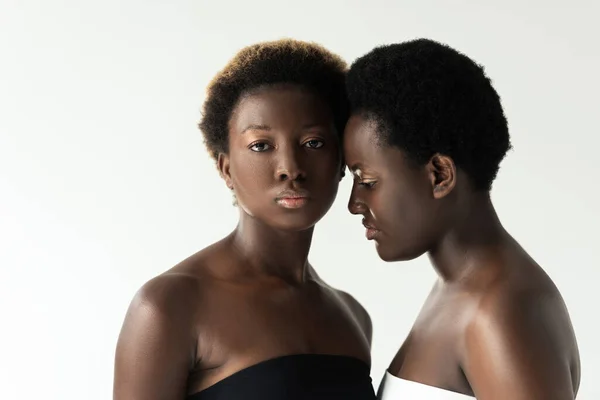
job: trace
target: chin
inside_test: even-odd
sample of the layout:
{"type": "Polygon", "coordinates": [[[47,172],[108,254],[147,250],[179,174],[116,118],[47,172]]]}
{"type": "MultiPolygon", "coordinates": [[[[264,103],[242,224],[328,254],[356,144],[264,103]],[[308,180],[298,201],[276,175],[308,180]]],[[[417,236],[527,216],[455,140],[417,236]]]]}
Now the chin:
{"type": "Polygon", "coordinates": [[[305,212],[299,212],[286,215],[273,215],[269,224],[275,228],[285,231],[294,232],[298,232],[312,229],[320,221],[324,214],[325,213],[305,212]]]}
{"type": "Polygon", "coordinates": [[[382,242],[377,242],[376,247],[377,252],[379,256],[383,261],[390,262],[409,261],[418,258],[423,255],[426,251],[419,251],[412,249],[402,248],[398,246],[391,246],[380,243],[382,242]]]}
{"type": "Polygon", "coordinates": [[[300,232],[308,230],[314,228],[316,222],[312,221],[308,222],[290,221],[278,221],[270,225],[276,229],[287,232],[300,232]]]}

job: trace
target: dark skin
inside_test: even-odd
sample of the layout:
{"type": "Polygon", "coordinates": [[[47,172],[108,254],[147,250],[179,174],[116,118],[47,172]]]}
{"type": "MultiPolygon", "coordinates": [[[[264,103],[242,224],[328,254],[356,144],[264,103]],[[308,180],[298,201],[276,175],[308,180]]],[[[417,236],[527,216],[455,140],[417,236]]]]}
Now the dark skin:
{"type": "Polygon", "coordinates": [[[543,270],[508,233],[499,221],[488,192],[474,191],[467,174],[455,165],[450,157],[436,153],[426,165],[417,165],[400,149],[388,145],[380,139],[377,123],[360,115],[353,115],[347,124],[344,140],[345,158],[355,179],[349,204],[351,213],[362,215],[381,258],[386,261],[412,260],[426,252],[439,276],[408,336],[389,367],[390,373],[401,378],[473,396],[480,400],[566,400],[575,398],[580,383],[580,365],[578,348],[568,312],[557,288],[543,270]]]}
{"type": "Polygon", "coordinates": [[[235,193],[240,213],[239,225],[229,236],[201,251],[143,286],[131,303],[118,341],[115,367],[114,400],[180,400],[191,394],[204,390],[234,373],[263,361],[285,355],[309,353],[343,355],[357,358],[370,364],[371,323],[367,312],[348,294],[330,287],[319,278],[307,260],[314,226],[329,209],[335,198],[342,171],[340,148],[329,108],[319,97],[300,87],[288,85],[262,88],[247,94],[241,98],[230,120],[229,151],[218,158],[219,170],[227,185],[235,193]],[[305,200],[281,199],[282,190],[304,191],[305,200]]]}

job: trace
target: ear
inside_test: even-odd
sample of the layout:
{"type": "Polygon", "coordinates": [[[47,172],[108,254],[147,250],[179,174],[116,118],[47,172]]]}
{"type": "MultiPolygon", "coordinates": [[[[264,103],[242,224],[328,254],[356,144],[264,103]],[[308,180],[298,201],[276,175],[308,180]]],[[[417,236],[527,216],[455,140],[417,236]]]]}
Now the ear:
{"type": "Polygon", "coordinates": [[[428,173],[432,187],[433,195],[435,199],[440,199],[448,195],[453,190],[456,185],[456,167],[453,160],[447,156],[439,154],[435,154],[430,160],[427,165],[428,173]]]}
{"type": "Polygon", "coordinates": [[[219,153],[217,160],[217,167],[222,178],[224,179],[226,184],[229,189],[233,190],[233,185],[230,172],[230,163],[229,156],[224,153],[219,153]]]}

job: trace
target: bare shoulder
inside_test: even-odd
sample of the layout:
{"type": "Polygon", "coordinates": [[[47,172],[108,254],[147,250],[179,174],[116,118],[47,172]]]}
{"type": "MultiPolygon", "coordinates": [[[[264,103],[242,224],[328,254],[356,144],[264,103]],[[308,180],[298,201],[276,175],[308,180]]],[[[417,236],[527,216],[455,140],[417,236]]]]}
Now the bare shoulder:
{"type": "Polygon", "coordinates": [[[352,312],[357,321],[360,325],[370,345],[372,341],[372,332],[373,334],[372,321],[370,315],[362,304],[350,294],[342,290],[334,289],[340,297],[344,301],[346,305],[352,312]]]}
{"type": "Polygon", "coordinates": [[[316,281],[322,286],[333,292],[342,303],[350,312],[358,324],[367,339],[370,347],[372,341],[372,336],[373,330],[371,317],[363,305],[355,298],[351,294],[333,287],[322,280],[312,266],[310,268],[310,273],[316,281]]]}
{"type": "Polygon", "coordinates": [[[159,312],[171,315],[187,315],[188,319],[197,313],[204,303],[202,299],[209,288],[215,277],[214,271],[219,271],[225,262],[223,255],[227,250],[223,240],[209,246],[186,258],[170,269],[145,283],[136,294],[132,303],[138,305],[153,309],[159,312]]]}
{"type": "Polygon", "coordinates": [[[184,398],[188,373],[195,363],[197,338],[196,319],[197,308],[195,300],[198,292],[198,280],[188,275],[170,271],[148,281],[138,290],[131,301],[118,339],[115,356],[114,383],[113,390],[115,399],[169,399],[184,398]]]}
{"type": "Polygon", "coordinates": [[[195,339],[196,329],[195,323],[198,310],[199,283],[197,278],[189,275],[176,272],[168,271],[146,282],[134,295],[129,305],[122,328],[117,349],[118,353],[132,348],[131,343],[152,338],[161,342],[155,345],[165,346],[167,341],[175,340],[185,342],[192,346],[195,339]]]}
{"type": "Polygon", "coordinates": [[[520,277],[510,277],[493,282],[481,297],[478,308],[467,332],[475,335],[484,333],[491,328],[502,334],[513,336],[540,338],[545,337],[563,353],[571,351],[572,347],[569,339],[572,335],[572,327],[568,311],[560,293],[548,276],[543,273],[532,279],[524,279],[520,277]]]}
{"type": "Polygon", "coordinates": [[[181,262],[165,272],[149,280],[140,287],[134,295],[129,305],[120,335],[117,351],[133,348],[131,342],[140,343],[140,339],[152,336],[153,340],[161,341],[160,346],[168,347],[166,343],[175,341],[195,346],[195,342],[198,336],[200,315],[202,315],[203,295],[207,280],[204,272],[204,264],[206,260],[205,251],[202,250],[181,262]]]}
{"type": "Polygon", "coordinates": [[[577,391],[579,381],[577,345],[566,306],[557,288],[546,275],[535,272],[535,277],[505,277],[492,283],[481,297],[476,311],[465,332],[465,344],[466,352],[464,362],[465,372],[478,398],[500,394],[515,399],[527,398],[568,399],[577,391]]]}
{"type": "Polygon", "coordinates": [[[130,302],[116,346],[113,392],[115,400],[130,399],[184,399],[188,387],[189,375],[196,367],[201,357],[199,342],[203,328],[203,319],[207,311],[208,298],[213,281],[211,271],[217,271],[222,263],[223,245],[218,243],[206,248],[182,261],[169,270],[143,284],[130,302]]]}
{"type": "Polygon", "coordinates": [[[188,314],[193,310],[195,301],[200,292],[201,280],[196,276],[174,270],[170,270],[148,281],[137,291],[132,300],[130,309],[135,310],[145,309],[149,312],[173,316],[181,314],[188,314]]]}

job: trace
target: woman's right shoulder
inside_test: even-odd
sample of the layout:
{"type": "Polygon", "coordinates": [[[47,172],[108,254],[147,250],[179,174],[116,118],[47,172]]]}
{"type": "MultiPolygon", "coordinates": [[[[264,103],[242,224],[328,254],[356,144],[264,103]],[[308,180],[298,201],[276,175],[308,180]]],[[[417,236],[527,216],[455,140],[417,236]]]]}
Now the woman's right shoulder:
{"type": "Polygon", "coordinates": [[[178,263],[166,271],[144,283],[135,294],[132,303],[137,303],[146,307],[155,308],[159,311],[170,311],[185,310],[189,311],[202,303],[201,298],[214,279],[211,272],[221,260],[220,255],[223,251],[221,243],[216,243],[201,250],[178,263]]]}
{"type": "Polygon", "coordinates": [[[212,271],[218,269],[218,265],[222,260],[223,246],[216,243],[192,255],[166,271],[144,283],[137,291],[132,298],[129,311],[139,310],[146,314],[161,315],[169,316],[171,318],[180,316],[184,319],[196,320],[202,310],[202,306],[206,303],[205,298],[209,292],[214,292],[211,288],[212,284],[215,280],[212,271]]]}
{"type": "Polygon", "coordinates": [[[142,285],[134,295],[132,302],[151,309],[164,312],[174,311],[188,308],[188,304],[193,303],[194,298],[200,294],[201,290],[201,278],[189,274],[172,271],[168,271],[151,279],[142,285]]]}
{"type": "Polygon", "coordinates": [[[171,270],[151,279],[141,286],[130,302],[118,339],[115,358],[115,393],[119,393],[124,398],[131,398],[131,393],[142,394],[146,397],[155,389],[159,394],[168,391],[182,391],[188,371],[197,363],[196,349],[199,329],[198,316],[202,313],[197,300],[202,290],[199,280],[192,275],[171,270]],[[178,378],[164,381],[164,376],[174,376],[178,378]]]}
{"type": "Polygon", "coordinates": [[[142,285],[133,296],[128,307],[124,323],[124,329],[129,326],[134,331],[138,330],[171,332],[178,331],[186,336],[195,334],[198,317],[200,313],[199,298],[201,291],[201,285],[197,278],[189,275],[169,271],[151,279],[142,285]]]}

